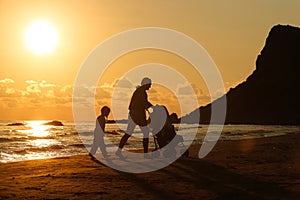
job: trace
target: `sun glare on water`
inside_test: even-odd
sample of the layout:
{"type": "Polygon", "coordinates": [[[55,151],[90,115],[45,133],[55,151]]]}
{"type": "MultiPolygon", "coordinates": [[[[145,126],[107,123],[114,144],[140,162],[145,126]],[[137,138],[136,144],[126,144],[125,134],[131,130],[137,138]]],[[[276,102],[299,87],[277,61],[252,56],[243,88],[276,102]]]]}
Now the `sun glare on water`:
{"type": "Polygon", "coordinates": [[[40,121],[28,121],[27,123],[31,129],[32,134],[31,135],[31,136],[40,137],[44,137],[49,135],[49,132],[47,130],[48,127],[41,124],[44,122],[40,121]]]}
{"type": "Polygon", "coordinates": [[[56,47],[58,45],[59,39],[56,27],[51,23],[49,21],[43,20],[38,20],[29,25],[25,32],[25,43],[27,48],[33,52],[38,55],[42,55],[47,54],[53,52],[53,51],[56,47]]]}

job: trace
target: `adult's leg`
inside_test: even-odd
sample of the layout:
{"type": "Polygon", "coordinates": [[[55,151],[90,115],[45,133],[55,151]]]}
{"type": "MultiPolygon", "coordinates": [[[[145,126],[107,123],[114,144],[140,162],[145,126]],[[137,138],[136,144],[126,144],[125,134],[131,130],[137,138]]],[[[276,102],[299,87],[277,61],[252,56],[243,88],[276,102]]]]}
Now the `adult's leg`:
{"type": "Polygon", "coordinates": [[[147,126],[140,126],[140,128],[143,133],[143,145],[144,153],[148,153],[149,136],[149,127],[147,126]]]}
{"type": "Polygon", "coordinates": [[[119,148],[122,149],[133,132],[135,128],[136,125],[132,119],[131,118],[129,113],[128,118],[128,122],[127,129],[125,133],[121,139],[121,140],[119,144],[119,148]]]}
{"type": "Polygon", "coordinates": [[[126,143],[130,136],[130,134],[129,136],[126,132],[121,139],[119,144],[119,148],[122,149],[126,143]]]}

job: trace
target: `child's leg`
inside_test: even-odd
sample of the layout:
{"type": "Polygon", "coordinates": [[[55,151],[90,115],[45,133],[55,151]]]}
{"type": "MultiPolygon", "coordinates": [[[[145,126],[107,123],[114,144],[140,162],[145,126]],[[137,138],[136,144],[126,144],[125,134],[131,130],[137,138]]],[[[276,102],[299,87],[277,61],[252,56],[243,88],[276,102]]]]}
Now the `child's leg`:
{"type": "Polygon", "coordinates": [[[101,151],[104,156],[107,155],[106,146],[104,142],[104,137],[102,136],[101,135],[99,139],[100,149],[101,151]]]}
{"type": "Polygon", "coordinates": [[[94,134],[94,138],[91,150],[90,149],[90,154],[95,155],[95,154],[97,150],[100,145],[100,136],[96,134],[94,134]]]}

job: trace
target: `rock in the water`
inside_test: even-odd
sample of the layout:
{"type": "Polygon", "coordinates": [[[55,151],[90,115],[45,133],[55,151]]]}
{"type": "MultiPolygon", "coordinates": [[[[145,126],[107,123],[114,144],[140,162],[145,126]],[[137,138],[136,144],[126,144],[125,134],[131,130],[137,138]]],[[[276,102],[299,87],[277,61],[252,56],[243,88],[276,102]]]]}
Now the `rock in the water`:
{"type": "Polygon", "coordinates": [[[7,126],[24,126],[26,124],[22,123],[18,123],[20,122],[16,123],[7,124],[7,126]]]}
{"type": "Polygon", "coordinates": [[[46,125],[59,126],[63,126],[62,122],[58,121],[53,121],[45,123],[42,125],[46,125]]]}

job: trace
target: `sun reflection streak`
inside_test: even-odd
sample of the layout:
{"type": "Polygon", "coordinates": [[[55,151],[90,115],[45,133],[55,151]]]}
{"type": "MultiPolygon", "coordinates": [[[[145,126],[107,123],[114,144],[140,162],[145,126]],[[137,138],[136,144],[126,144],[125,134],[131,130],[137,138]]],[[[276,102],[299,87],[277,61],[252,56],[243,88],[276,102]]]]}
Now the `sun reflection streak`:
{"type": "Polygon", "coordinates": [[[41,148],[46,147],[53,145],[58,145],[61,143],[53,139],[36,139],[32,141],[31,140],[31,145],[34,146],[41,148]]]}
{"type": "Polygon", "coordinates": [[[51,128],[47,125],[44,125],[45,121],[26,121],[27,125],[29,129],[29,141],[28,145],[31,146],[30,150],[34,149],[36,150],[33,150],[38,152],[33,152],[25,155],[25,157],[30,158],[38,159],[42,159],[47,157],[51,154],[55,154],[55,153],[51,151],[52,146],[58,145],[62,144],[60,142],[51,137],[51,131],[48,129],[51,128]]]}
{"type": "Polygon", "coordinates": [[[27,121],[28,126],[32,127],[31,128],[32,135],[30,136],[43,137],[48,136],[50,134],[47,130],[48,127],[44,125],[42,125],[43,121],[27,121]]]}

